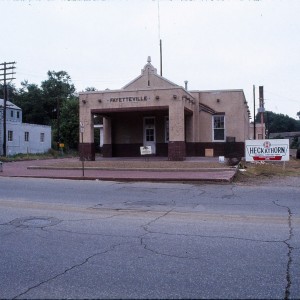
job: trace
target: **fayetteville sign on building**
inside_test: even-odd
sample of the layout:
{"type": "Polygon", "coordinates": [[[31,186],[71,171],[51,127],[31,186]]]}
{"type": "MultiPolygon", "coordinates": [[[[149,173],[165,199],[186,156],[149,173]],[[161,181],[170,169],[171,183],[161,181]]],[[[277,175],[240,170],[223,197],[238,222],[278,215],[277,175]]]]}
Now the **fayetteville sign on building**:
{"type": "Polygon", "coordinates": [[[273,140],[246,140],[245,145],[245,149],[246,161],[289,161],[289,139],[275,139],[273,140]]]}

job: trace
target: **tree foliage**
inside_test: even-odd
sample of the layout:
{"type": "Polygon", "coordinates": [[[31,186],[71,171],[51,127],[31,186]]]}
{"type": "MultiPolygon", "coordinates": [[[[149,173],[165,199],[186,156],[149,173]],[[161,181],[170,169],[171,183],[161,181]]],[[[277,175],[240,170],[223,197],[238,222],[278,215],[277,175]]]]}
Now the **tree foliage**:
{"type": "MultiPolygon", "coordinates": [[[[264,113],[264,121],[268,130],[269,133],[284,132],[289,132],[300,131],[300,120],[297,120],[292,118],[287,115],[279,114],[269,111],[268,111],[264,113]]],[[[256,116],[256,122],[260,122],[261,116],[259,112],[256,116]]]]}
{"type": "Polygon", "coordinates": [[[45,106],[45,102],[46,102],[44,98],[42,89],[37,86],[39,85],[33,84],[29,84],[27,81],[21,82],[22,88],[17,91],[13,98],[13,103],[22,108],[23,114],[23,122],[36,124],[49,125],[51,120],[46,111],[45,106]]]}
{"type": "Polygon", "coordinates": [[[52,133],[54,144],[58,142],[64,143],[66,147],[76,149],[78,145],[79,111],[79,106],[78,97],[75,96],[75,88],[68,73],[64,71],[54,72],[56,71],[48,71],[48,76],[47,80],[43,81],[40,86],[27,81],[21,82],[21,88],[19,89],[12,88],[10,100],[22,109],[23,113],[23,122],[36,124],[49,125],[52,127],[52,133]]]}
{"type": "Polygon", "coordinates": [[[63,103],[63,105],[61,111],[61,126],[60,124],[61,130],[61,138],[68,148],[75,149],[77,149],[79,140],[79,107],[78,98],[76,97],[72,97],[63,103]]]}

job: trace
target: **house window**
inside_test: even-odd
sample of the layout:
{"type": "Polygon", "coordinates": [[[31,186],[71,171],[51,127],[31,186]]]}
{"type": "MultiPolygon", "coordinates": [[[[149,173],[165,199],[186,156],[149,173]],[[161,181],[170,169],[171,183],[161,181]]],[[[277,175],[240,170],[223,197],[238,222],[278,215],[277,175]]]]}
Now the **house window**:
{"type": "Polygon", "coordinates": [[[169,141],[169,118],[167,117],[165,117],[165,143],[168,143],[169,141]]]}
{"type": "Polygon", "coordinates": [[[44,134],[45,133],[40,133],[40,142],[44,142],[44,136],[45,138],[44,134]]]}
{"type": "Polygon", "coordinates": [[[29,132],[25,132],[25,134],[24,138],[25,142],[28,142],[29,140],[29,132]]]}
{"type": "Polygon", "coordinates": [[[9,129],[8,134],[8,141],[13,141],[13,131],[10,131],[9,129]]]}
{"type": "Polygon", "coordinates": [[[17,116],[18,120],[20,117],[20,113],[21,112],[17,111],[17,116]]]}
{"type": "Polygon", "coordinates": [[[213,140],[216,141],[225,141],[225,116],[223,115],[216,115],[214,116],[213,117],[213,140]]]}
{"type": "Polygon", "coordinates": [[[11,116],[12,119],[14,114],[13,110],[12,109],[10,112],[11,116]]]}

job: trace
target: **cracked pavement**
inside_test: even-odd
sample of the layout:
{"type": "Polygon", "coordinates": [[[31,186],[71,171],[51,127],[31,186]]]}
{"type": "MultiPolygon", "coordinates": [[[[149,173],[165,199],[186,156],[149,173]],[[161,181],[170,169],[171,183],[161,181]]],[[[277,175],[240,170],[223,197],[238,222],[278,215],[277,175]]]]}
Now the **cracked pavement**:
{"type": "Polygon", "coordinates": [[[213,184],[127,183],[92,181],[76,181],[40,179],[0,178],[0,299],[57,299],[61,298],[82,299],[162,299],[194,298],[229,299],[300,299],[300,178],[293,177],[256,185],[234,184],[213,184]]]}

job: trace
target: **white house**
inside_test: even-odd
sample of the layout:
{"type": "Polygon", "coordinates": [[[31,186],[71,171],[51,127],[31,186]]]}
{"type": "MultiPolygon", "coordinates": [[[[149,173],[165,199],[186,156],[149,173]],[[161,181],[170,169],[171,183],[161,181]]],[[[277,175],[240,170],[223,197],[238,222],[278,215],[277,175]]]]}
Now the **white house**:
{"type": "MultiPolygon", "coordinates": [[[[20,153],[44,153],[51,149],[51,126],[50,126],[22,123],[22,112],[21,108],[15,105],[11,102],[7,100],[6,115],[6,155],[12,155],[20,153]]],[[[3,114],[4,106],[4,100],[0,98],[0,156],[3,155],[3,146],[4,142],[3,138],[4,136],[3,132],[4,126],[3,114]]]]}

